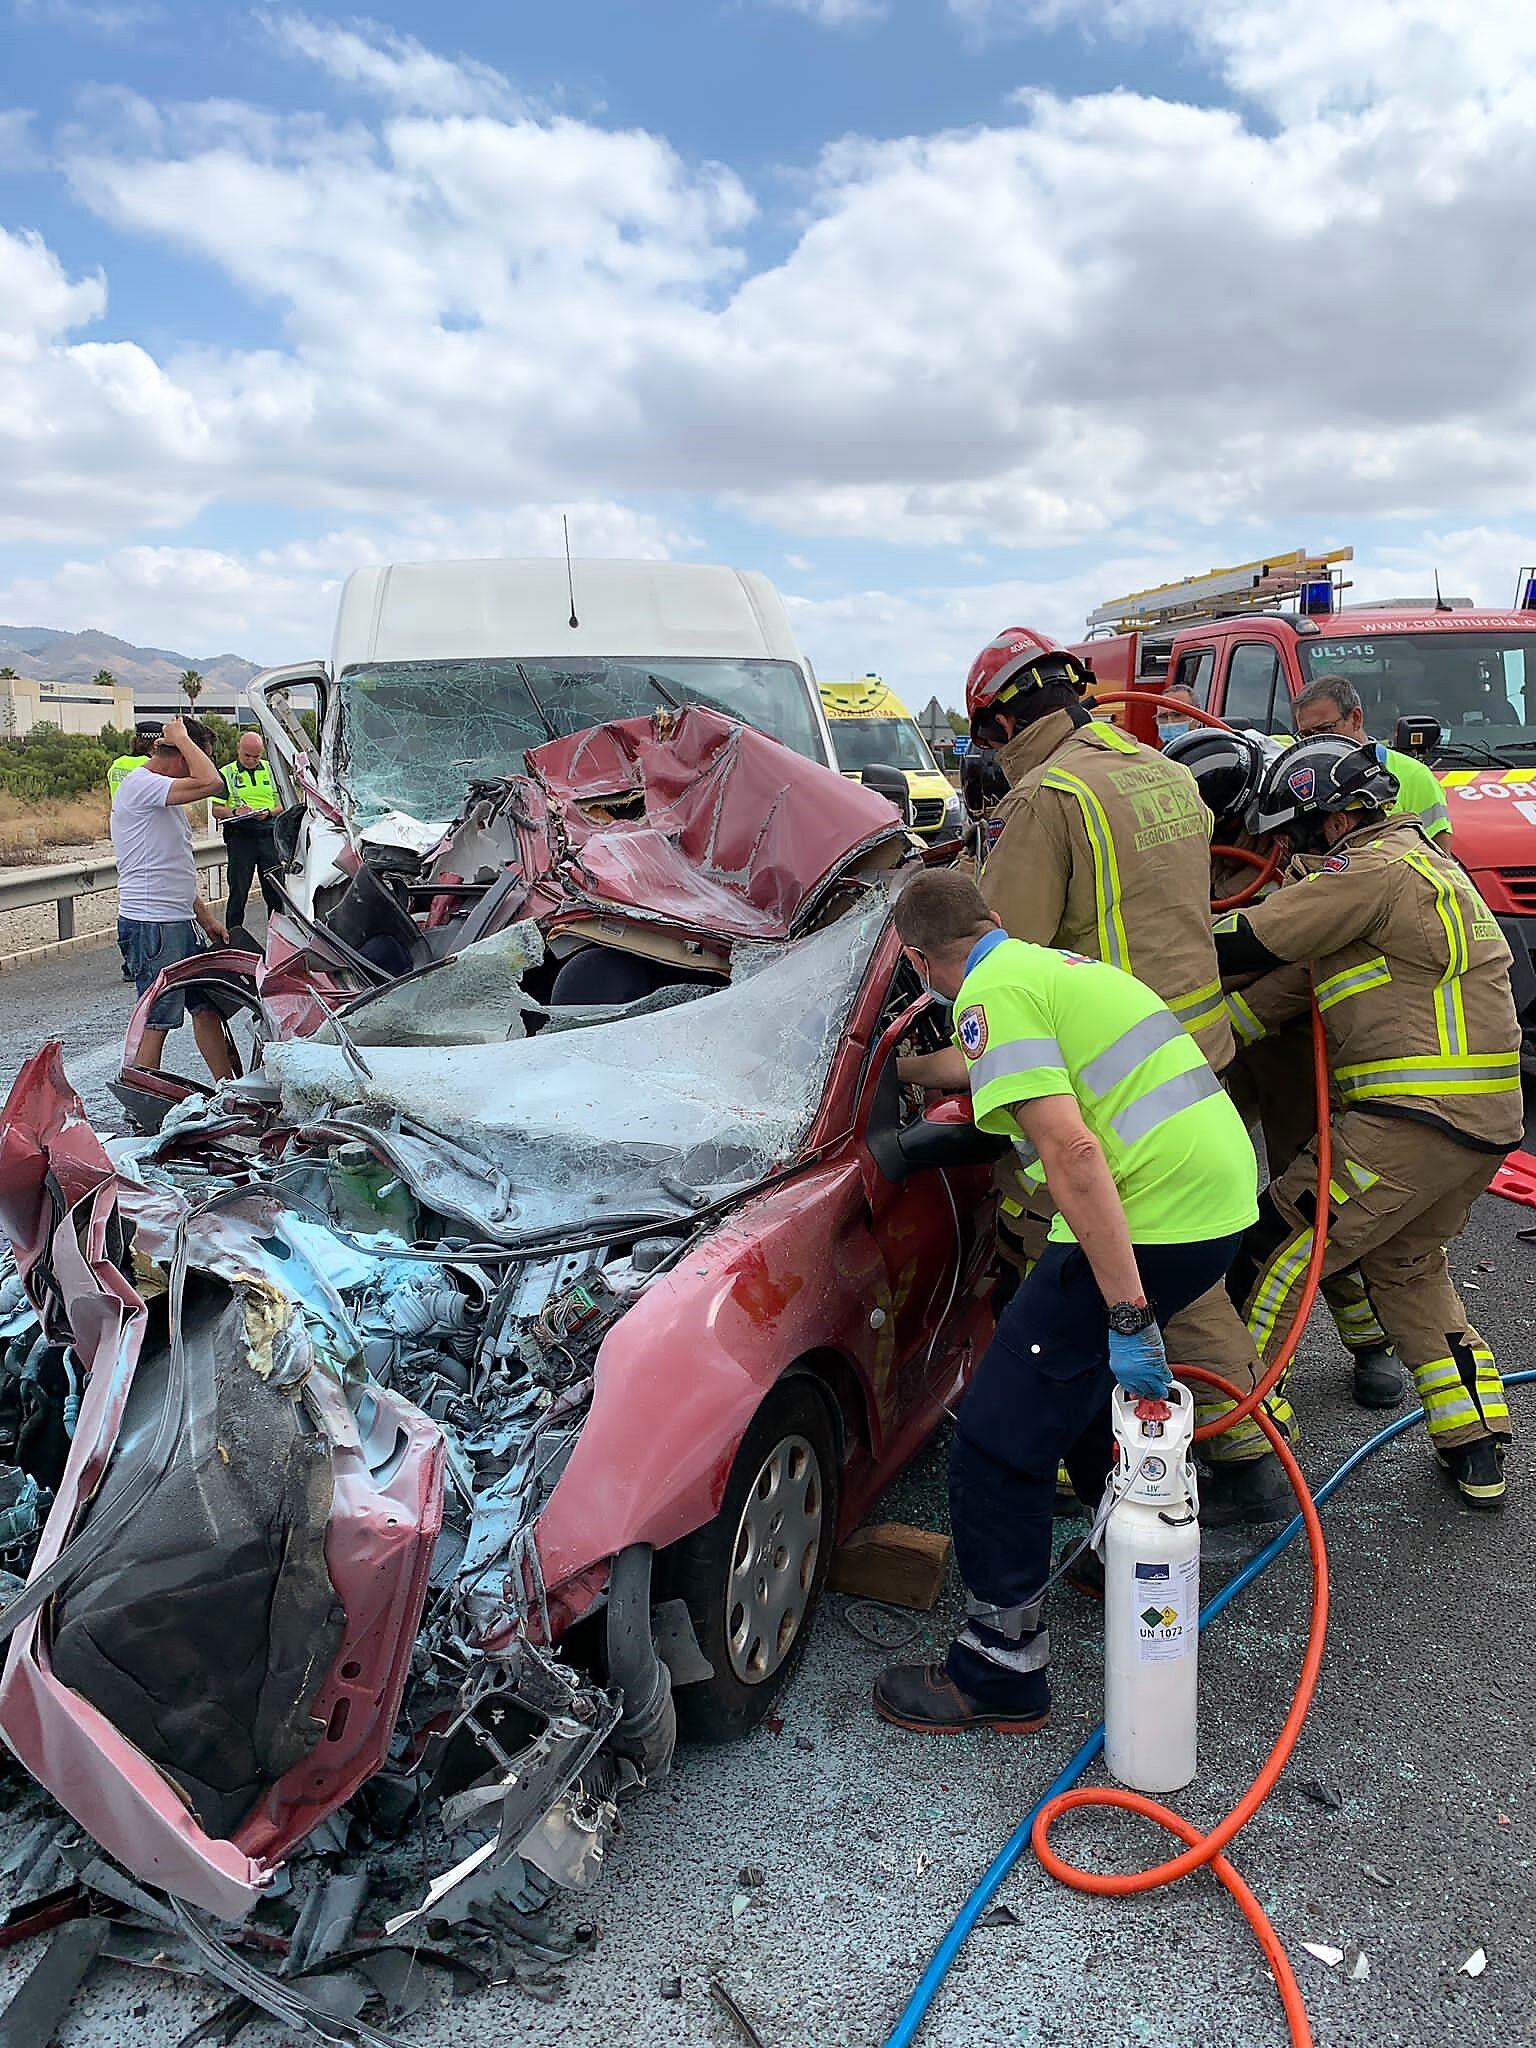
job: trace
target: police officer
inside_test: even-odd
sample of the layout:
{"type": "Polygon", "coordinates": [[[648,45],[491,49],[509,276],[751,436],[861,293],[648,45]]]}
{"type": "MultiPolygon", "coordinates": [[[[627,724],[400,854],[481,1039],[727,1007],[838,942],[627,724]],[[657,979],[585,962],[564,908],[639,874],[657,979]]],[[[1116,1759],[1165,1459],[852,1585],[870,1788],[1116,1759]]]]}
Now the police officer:
{"type": "Polygon", "coordinates": [[[107,773],[109,800],[115,797],[122,783],[134,770],[147,764],[161,733],[160,724],[141,722],[135,726],[133,737],[133,751],[118,756],[110,763],[107,773]]]}
{"type": "MultiPolygon", "coordinates": [[[[1415,819],[1388,817],[1398,788],[1379,747],[1333,736],[1302,741],[1272,764],[1251,817],[1255,830],[1286,833],[1295,851],[1282,889],[1221,921],[1217,938],[1224,972],[1264,974],[1242,994],[1256,1031],[1275,1028],[1307,1006],[1309,977],[1322,1015],[1335,1100],[1325,1274],[1359,1264],[1377,1314],[1418,1387],[1434,1452],[1470,1506],[1496,1508],[1504,1498],[1503,1444],[1511,1428],[1499,1369],[1452,1286],[1444,1253],[1523,1127],[1519,1029],[1508,979],[1509,948],[1466,872],[1428,840],[1415,819]]],[[[1288,1320],[1310,1256],[1318,1174],[1315,1138],[1269,1187],[1230,1280],[1258,1346],[1266,1350],[1288,1320]]]]}
{"type": "MultiPolygon", "coordinates": [[[[1352,677],[1344,673],[1325,675],[1307,686],[1291,705],[1299,738],[1338,735],[1359,743],[1368,740],[1361,697],[1352,677]]],[[[1388,814],[1415,818],[1427,836],[1439,843],[1442,853],[1452,852],[1452,826],[1443,788],[1425,762],[1399,751],[1385,747],[1385,764],[1397,788],[1388,814]]]]}
{"type": "MultiPolygon", "coordinates": [[[[1276,1179],[1310,1141],[1317,1130],[1310,1013],[1271,1034],[1258,1035],[1240,989],[1228,989],[1228,1007],[1240,1051],[1224,1077],[1247,1122],[1261,1123],[1270,1175],[1276,1179]]],[[[1273,840],[1250,832],[1247,821],[1271,764],[1284,749],[1248,733],[1204,727],[1170,742],[1167,753],[1190,771],[1213,818],[1212,899],[1234,896],[1256,879],[1256,870],[1241,861],[1224,859],[1213,849],[1224,847],[1268,854],[1273,840]]],[[[1356,1268],[1325,1277],[1321,1289],[1341,1341],[1352,1360],[1351,1388],[1356,1402],[1368,1408],[1395,1408],[1406,1396],[1405,1374],[1374,1311],[1363,1279],[1356,1268]]],[[[1260,893],[1268,894],[1279,884],[1271,880],[1260,893]]]]}
{"type": "Polygon", "coordinates": [[[281,909],[282,900],[266,879],[280,864],[271,822],[279,807],[279,797],[264,755],[261,735],[248,729],[239,736],[235,759],[220,771],[225,791],[224,799],[214,801],[213,813],[222,825],[226,848],[228,899],[225,918],[230,927],[242,924],[252,880],[259,874],[263,896],[269,911],[281,909]]]}
{"type": "Polygon", "coordinates": [[[876,1712],[900,1726],[943,1733],[976,1725],[1026,1733],[1049,1717],[1049,1644],[1041,1605],[1050,1570],[1055,1473],[1063,1458],[1083,1500],[1099,1498],[1111,1463],[1110,1392],[1116,1382],[1138,1397],[1162,1396],[1170,1383],[1161,1329],[1185,1305],[1218,1284],[1256,1210],[1256,1159],[1238,1113],[1180,1021],[1137,979],[1080,956],[1010,940],[970,880],[950,869],[922,872],[895,899],[895,924],[909,957],[928,983],[955,1004],[957,1042],[967,1063],[976,1122],[1037,1154],[1057,1210],[1049,1245],[1008,1305],[959,1411],[950,1467],[950,1505],[957,1564],[967,1592],[965,1625],[942,1664],[890,1666],[876,1683],[876,1712]]]}

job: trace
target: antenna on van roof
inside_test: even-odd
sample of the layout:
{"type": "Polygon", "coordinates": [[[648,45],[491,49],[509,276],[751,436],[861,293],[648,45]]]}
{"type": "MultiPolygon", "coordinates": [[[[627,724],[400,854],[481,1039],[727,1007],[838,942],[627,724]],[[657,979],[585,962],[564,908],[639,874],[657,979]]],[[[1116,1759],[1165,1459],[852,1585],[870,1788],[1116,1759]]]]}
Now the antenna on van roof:
{"type": "Polygon", "coordinates": [[[1443,599],[1438,571],[1437,567],[1434,573],[1435,597],[1435,611],[1450,611],[1455,608],[1443,599]]]}
{"type": "Polygon", "coordinates": [[[573,629],[579,629],[579,621],[576,609],[569,530],[568,515],[563,514],[562,518],[570,604],[569,626],[573,629]]]}

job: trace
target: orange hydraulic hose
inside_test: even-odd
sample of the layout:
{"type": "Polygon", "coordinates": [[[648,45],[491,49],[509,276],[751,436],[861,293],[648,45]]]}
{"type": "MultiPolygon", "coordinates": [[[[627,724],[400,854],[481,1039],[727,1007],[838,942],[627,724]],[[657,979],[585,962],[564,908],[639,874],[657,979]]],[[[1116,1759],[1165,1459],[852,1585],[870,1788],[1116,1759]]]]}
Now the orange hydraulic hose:
{"type": "Polygon", "coordinates": [[[1318,1129],[1318,1203],[1312,1248],[1295,1312],[1272,1364],[1246,1397],[1219,1375],[1195,1367],[1179,1367],[1181,1376],[1212,1387],[1238,1405],[1195,1431],[1196,1440],[1209,1439],[1253,1415],[1275,1452],[1296,1495],[1308,1538],[1313,1574],[1312,1614],[1306,1650],[1292,1703],[1270,1753],[1246,1793],[1217,1826],[1204,1836],[1177,1813],[1144,1795],[1118,1787],[1071,1790],[1048,1802],[1036,1817],[1030,1840],[1040,1864],[1058,1881],[1082,1892],[1103,1896],[1128,1896],[1159,1888],[1208,1865],[1236,1901],[1259,1941],[1279,1989],[1294,2048],[1312,2048],[1313,2034],[1294,1970],[1257,1898],[1222,1852],[1268,1798],[1295,1749],[1314,1695],[1325,1645],[1329,1605],[1329,1575],[1321,1522],[1302,1473],[1284,1437],[1261,1404],[1290,1361],[1298,1345],[1317,1292],[1326,1245],[1331,1153],[1327,1057],[1321,1018],[1314,997],[1312,1022],[1318,1129]],[[1096,1873],[1065,1861],[1049,1844],[1050,1827],[1068,1810],[1102,1805],[1136,1813],[1156,1822],[1188,1845],[1181,1855],[1138,1872],[1096,1873]]]}
{"type": "Polygon", "coordinates": [[[1233,846],[1213,845],[1212,850],[1213,859],[1219,857],[1247,864],[1258,870],[1253,879],[1231,895],[1212,900],[1212,912],[1221,913],[1242,907],[1258,897],[1278,872],[1282,858],[1282,850],[1278,841],[1266,855],[1255,850],[1233,846]]]}

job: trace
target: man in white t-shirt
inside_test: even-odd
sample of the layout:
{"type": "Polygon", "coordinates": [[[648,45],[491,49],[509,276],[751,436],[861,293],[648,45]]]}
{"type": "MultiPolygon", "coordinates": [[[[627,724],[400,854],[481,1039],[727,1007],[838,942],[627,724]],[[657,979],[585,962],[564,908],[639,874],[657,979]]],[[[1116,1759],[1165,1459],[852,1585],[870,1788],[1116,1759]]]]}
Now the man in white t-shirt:
{"type": "MultiPolygon", "coordinates": [[[[110,830],[119,868],[119,943],[141,997],[165,968],[202,950],[206,938],[223,944],[229,935],[199,893],[197,868],[186,807],[221,792],[223,784],[210,752],[211,736],[199,720],[170,717],[147,762],[123,777],[111,801],[110,830]]],[[[196,1043],[214,1080],[228,1079],[233,1071],[222,1020],[210,997],[197,991],[165,993],[154,1005],[140,1043],[138,1064],[153,1070],[160,1067],[167,1032],[179,1026],[190,1007],[196,1043]]]]}

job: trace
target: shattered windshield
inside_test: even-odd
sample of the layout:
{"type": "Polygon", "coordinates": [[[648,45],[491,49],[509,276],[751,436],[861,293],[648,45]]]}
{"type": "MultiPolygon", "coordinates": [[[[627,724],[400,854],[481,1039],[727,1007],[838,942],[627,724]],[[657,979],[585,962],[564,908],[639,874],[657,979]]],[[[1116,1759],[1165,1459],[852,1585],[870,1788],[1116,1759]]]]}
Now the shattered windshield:
{"type": "Polygon", "coordinates": [[[884,896],[876,893],[856,910],[791,946],[744,950],[730,985],[667,1008],[496,1043],[368,1045],[365,1077],[342,1047],[302,1039],[268,1047],[265,1072],[279,1084],[286,1115],[305,1118],[326,1112],[445,1140],[464,1214],[478,1174],[483,1206],[472,1220],[505,1240],[623,1213],[679,1214],[750,1187],[798,1154],[820,1103],[827,1073],[887,914],[884,896]]]}
{"type": "Polygon", "coordinates": [[[748,723],[813,761],[823,761],[823,745],[804,675],[791,661],[676,658],[523,660],[512,658],[392,663],[349,669],[340,680],[333,760],[339,780],[346,786],[354,825],[361,830],[392,812],[445,824],[461,811],[468,783],[522,772],[525,749],[617,719],[648,715],[667,702],[701,704],[748,723]]]}
{"type": "Polygon", "coordinates": [[[1359,693],[1369,734],[1390,744],[1398,718],[1424,715],[1438,720],[1448,744],[1499,754],[1536,752],[1536,633],[1513,629],[1489,632],[1466,631],[1396,632],[1300,642],[1307,682],[1346,676],[1359,693]]]}

